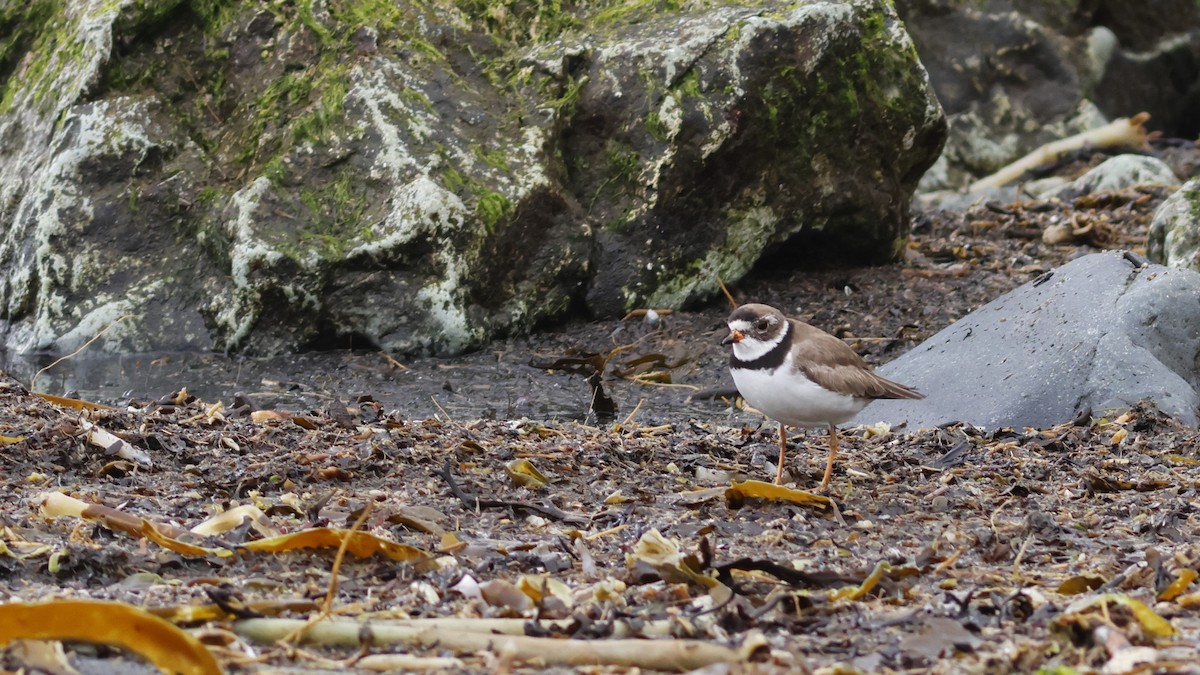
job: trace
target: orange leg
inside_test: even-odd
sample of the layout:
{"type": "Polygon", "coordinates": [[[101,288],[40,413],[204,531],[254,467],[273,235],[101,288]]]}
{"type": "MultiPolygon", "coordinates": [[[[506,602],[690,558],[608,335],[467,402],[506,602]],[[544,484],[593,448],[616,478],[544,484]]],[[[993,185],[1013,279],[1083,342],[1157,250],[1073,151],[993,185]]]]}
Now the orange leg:
{"type": "Polygon", "coordinates": [[[837,456],[837,430],[836,426],[831,424],[829,427],[830,437],[830,449],[828,457],[827,466],[820,487],[822,489],[827,488],[830,482],[835,459],[837,456]]]}
{"type": "Polygon", "coordinates": [[[787,447],[787,438],[784,424],[779,423],[779,455],[778,460],[777,475],[774,482],[781,485],[783,482],[783,478],[785,455],[787,447]]]}

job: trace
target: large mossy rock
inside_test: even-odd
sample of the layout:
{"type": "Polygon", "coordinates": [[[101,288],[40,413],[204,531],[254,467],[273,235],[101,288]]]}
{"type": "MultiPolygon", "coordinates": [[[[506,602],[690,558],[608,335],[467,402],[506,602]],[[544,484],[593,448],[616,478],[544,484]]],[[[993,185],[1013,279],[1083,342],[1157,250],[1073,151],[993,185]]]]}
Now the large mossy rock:
{"type": "Polygon", "coordinates": [[[1168,267],[1189,269],[1200,273],[1200,179],[1191,179],[1171,195],[1156,211],[1148,234],[1147,251],[1151,260],[1168,267]]]}
{"type": "Polygon", "coordinates": [[[889,3],[867,0],[845,3],[591,3],[583,10],[545,3],[324,1],[292,3],[145,0],[60,2],[39,0],[0,8],[0,215],[0,316],[8,349],[70,350],[125,315],[103,340],[110,350],[237,349],[259,354],[358,344],[405,352],[455,352],[575,311],[610,317],[637,306],[676,307],[712,294],[717,276],[736,281],[765,252],[786,242],[811,241],[841,248],[860,261],[884,261],[896,255],[906,234],[908,197],[944,142],[945,121],[910,42],[889,3]]]}

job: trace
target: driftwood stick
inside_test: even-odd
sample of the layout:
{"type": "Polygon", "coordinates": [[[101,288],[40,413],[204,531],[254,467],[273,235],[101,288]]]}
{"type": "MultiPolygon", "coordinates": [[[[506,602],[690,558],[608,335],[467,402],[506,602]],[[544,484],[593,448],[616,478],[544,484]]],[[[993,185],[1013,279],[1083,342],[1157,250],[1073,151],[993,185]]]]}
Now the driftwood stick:
{"type": "MultiPolygon", "coordinates": [[[[474,618],[440,617],[434,618],[395,619],[370,622],[370,629],[382,625],[391,628],[401,628],[422,631],[432,629],[445,632],[472,632],[491,635],[525,635],[532,624],[535,629],[565,635],[574,623],[573,619],[531,621],[525,618],[474,618]]],[[[617,620],[610,624],[611,632],[607,633],[608,638],[658,638],[667,637],[681,628],[678,620],[649,620],[638,624],[636,630],[627,621],[617,620]]]]}
{"type": "Polygon", "coordinates": [[[435,657],[422,657],[405,654],[372,654],[357,660],[352,664],[354,668],[382,672],[412,672],[417,671],[462,672],[466,667],[463,661],[457,658],[435,657]]]}
{"type": "Polygon", "coordinates": [[[1045,163],[1053,161],[1072,151],[1088,146],[1099,147],[1130,146],[1140,147],[1146,143],[1147,133],[1143,125],[1150,117],[1149,113],[1142,112],[1130,118],[1120,118],[1106,125],[1063,139],[1043,145],[1020,159],[1004,167],[995,173],[979,180],[969,186],[968,192],[974,192],[986,188],[1003,186],[1021,177],[1025,172],[1045,163]]]}
{"type": "MultiPolygon", "coordinates": [[[[677,671],[693,670],[718,663],[747,661],[752,654],[765,646],[765,639],[758,633],[751,634],[738,649],[697,640],[664,639],[660,640],[628,639],[582,640],[530,637],[522,635],[499,635],[438,626],[422,627],[393,625],[389,622],[365,622],[338,620],[322,622],[308,628],[304,635],[305,641],[325,645],[359,648],[365,637],[374,645],[402,645],[409,648],[440,648],[463,654],[471,654],[482,651],[505,651],[519,661],[537,661],[550,666],[607,665],[630,668],[677,671]]],[[[306,622],[298,619],[247,619],[233,623],[234,631],[241,636],[263,643],[274,643],[306,622]]]]}

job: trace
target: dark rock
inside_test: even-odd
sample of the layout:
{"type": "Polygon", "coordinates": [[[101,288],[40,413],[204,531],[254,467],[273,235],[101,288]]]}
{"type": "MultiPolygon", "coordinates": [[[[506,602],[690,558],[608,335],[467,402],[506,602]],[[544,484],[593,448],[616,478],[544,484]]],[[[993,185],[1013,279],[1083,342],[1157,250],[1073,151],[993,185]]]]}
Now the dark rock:
{"type": "Polygon", "coordinates": [[[1190,0],[1169,0],[1148,4],[1124,3],[1114,0],[1091,3],[1042,3],[1013,0],[983,3],[966,3],[949,0],[903,0],[896,5],[914,41],[949,120],[951,132],[942,158],[922,182],[922,191],[959,188],[1010,163],[1042,145],[1100,125],[1109,120],[1147,112],[1152,116],[1147,127],[1173,137],[1195,138],[1200,120],[1195,113],[1200,97],[1200,7],[1190,0]]]}
{"type": "Polygon", "coordinates": [[[1120,46],[1113,54],[1096,86],[1095,101],[1102,110],[1114,117],[1143,111],[1149,112],[1152,117],[1151,127],[1178,138],[1196,138],[1200,133],[1200,54],[1200,5],[1191,0],[1157,0],[1152,3],[1130,3],[1119,0],[1105,0],[1096,4],[1091,20],[1093,25],[1103,25],[1112,30],[1120,46]]]}

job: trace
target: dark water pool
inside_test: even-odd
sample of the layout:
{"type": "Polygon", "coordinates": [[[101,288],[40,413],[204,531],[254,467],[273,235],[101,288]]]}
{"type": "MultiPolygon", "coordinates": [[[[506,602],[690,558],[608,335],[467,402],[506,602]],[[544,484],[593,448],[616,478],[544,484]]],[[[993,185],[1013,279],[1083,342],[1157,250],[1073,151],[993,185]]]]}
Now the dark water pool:
{"type": "MultiPolygon", "coordinates": [[[[248,396],[260,407],[296,411],[322,408],[337,401],[352,402],[361,397],[370,397],[406,418],[449,417],[458,420],[528,418],[543,420],[595,421],[590,411],[591,389],[583,376],[534,368],[528,353],[487,351],[449,359],[423,358],[398,365],[379,352],[339,351],[261,358],[185,352],[117,355],[101,353],[77,355],[36,376],[36,391],[112,405],[159,399],[184,388],[204,401],[231,404],[236,393],[248,396]]],[[[618,421],[642,401],[639,420],[683,421],[690,418],[708,418],[723,411],[721,403],[688,402],[689,389],[642,385],[609,376],[604,379],[605,390],[616,400],[618,421]]],[[[1,368],[29,387],[38,370],[50,364],[55,357],[2,354],[1,368]]],[[[723,373],[718,370],[696,382],[696,386],[715,386],[723,373]]]]}

